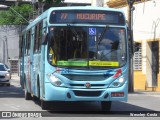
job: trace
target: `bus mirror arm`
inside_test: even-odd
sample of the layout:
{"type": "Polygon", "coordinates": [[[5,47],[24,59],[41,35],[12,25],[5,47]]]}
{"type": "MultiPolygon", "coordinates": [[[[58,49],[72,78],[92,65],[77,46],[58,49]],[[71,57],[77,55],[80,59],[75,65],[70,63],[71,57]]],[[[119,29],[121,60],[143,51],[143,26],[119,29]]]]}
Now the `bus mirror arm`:
{"type": "Polygon", "coordinates": [[[129,52],[132,57],[134,54],[134,46],[133,35],[131,29],[127,27],[128,35],[128,39],[129,47],[130,51],[129,49],[130,52],[129,52]]]}
{"type": "Polygon", "coordinates": [[[135,52],[139,51],[140,47],[140,43],[136,42],[134,42],[134,52],[135,52]]]}
{"type": "Polygon", "coordinates": [[[46,36],[44,33],[44,38],[42,42],[42,45],[47,45],[48,39],[49,38],[47,33],[46,36]]]}

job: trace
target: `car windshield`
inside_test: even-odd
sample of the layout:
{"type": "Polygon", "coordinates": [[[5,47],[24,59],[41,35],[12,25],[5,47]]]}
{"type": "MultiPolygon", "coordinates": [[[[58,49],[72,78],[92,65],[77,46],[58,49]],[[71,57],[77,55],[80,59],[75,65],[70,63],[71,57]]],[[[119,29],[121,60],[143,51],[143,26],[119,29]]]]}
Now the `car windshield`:
{"type": "Polygon", "coordinates": [[[10,68],[6,65],[4,66],[8,69],[10,68]]]}
{"type": "Polygon", "coordinates": [[[81,27],[69,26],[67,27],[50,27],[50,39],[48,45],[49,45],[48,50],[48,59],[50,63],[50,64],[55,65],[61,67],[72,67],[82,69],[82,68],[97,69],[101,68],[118,67],[123,66],[126,62],[126,44],[125,39],[126,41],[125,32],[126,32],[124,28],[110,27],[81,27]]]}
{"type": "Polygon", "coordinates": [[[6,67],[4,65],[0,65],[0,71],[7,71],[6,67]]]}

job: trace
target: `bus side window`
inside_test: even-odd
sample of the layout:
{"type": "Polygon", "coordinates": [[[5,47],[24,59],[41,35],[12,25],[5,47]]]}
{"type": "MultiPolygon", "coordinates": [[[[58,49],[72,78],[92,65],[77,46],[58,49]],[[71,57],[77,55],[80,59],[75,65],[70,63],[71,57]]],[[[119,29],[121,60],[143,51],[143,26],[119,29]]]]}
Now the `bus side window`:
{"type": "Polygon", "coordinates": [[[29,54],[28,53],[28,32],[26,33],[25,42],[25,55],[29,54]]]}
{"type": "Polygon", "coordinates": [[[19,41],[19,58],[21,58],[23,54],[22,55],[23,51],[23,43],[24,35],[22,35],[21,39],[19,41]]]}
{"type": "Polygon", "coordinates": [[[37,37],[38,25],[36,25],[34,31],[34,53],[38,52],[37,51],[37,37]]]}
{"type": "Polygon", "coordinates": [[[37,51],[40,52],[41,51],[41,47],[42,37],[42,26],[43,26],[41,21],[38,25],[38,28],[37,35],[38,33],[37,38],[37,51]]]}
{"type": "Polygon", "coordinates": [[[26,50],[25,54],[27,55],[31,54],[29,53],[30,49],[30,45],[31,35],[31,31],[29,31],[31,30],[27,31],[26,36],[26,43],[25,47],[26,45],[26,50]]]}

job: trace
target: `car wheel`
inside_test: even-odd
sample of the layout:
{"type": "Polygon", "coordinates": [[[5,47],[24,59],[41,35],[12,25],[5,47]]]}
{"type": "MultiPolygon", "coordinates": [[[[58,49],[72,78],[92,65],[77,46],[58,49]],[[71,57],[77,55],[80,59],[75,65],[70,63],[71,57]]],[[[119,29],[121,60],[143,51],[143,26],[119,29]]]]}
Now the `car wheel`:
{"type": "Polygon", "coordinates": [[[8,86],[10,86],[10,83],[5,84],[8,86]]]}

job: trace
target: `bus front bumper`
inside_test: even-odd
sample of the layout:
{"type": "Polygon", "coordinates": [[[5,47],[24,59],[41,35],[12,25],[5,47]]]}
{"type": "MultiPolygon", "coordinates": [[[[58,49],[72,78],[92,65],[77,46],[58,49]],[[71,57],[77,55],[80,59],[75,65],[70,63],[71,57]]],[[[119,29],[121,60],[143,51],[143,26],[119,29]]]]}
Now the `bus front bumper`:
{"type": "Polygon", "coordinates": [[[47,101],[127,101],[128,99],[128,85],[127,83],[120,87],[116,88],[97,89],[73,89],[69,88],[57,87],[53,86],[51,83],[47,83],[45,87],[46,87],[45,96],[44,100],[47,101]]]}

